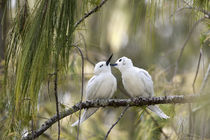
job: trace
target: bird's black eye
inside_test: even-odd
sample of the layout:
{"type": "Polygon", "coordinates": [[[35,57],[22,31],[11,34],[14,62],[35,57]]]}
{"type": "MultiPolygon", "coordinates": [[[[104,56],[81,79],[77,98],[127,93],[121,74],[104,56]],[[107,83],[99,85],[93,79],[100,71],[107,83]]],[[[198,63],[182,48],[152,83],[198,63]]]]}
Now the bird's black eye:
{"type": "Polygon", "coordinates": [[[119,59],[119,62],[123,61],[121,60],[123,59],[119,59]]]}
{"type": "Polygon", "coordinates": [[[104,65],[103,64],[99,66],[101,67],[100,68],[104,65]]]}

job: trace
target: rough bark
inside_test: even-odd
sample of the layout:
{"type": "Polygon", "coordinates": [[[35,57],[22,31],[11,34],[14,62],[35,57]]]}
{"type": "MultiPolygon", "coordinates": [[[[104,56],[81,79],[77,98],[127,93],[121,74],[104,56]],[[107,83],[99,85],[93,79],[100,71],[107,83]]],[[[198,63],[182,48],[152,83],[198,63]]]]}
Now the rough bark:
{"type": "MultiPolygon", "coordinates": [[[[202,101],[203,102],[209,100],[209,97],[210,95],[207,94],[203,95],[197,94],[199,95],[190,95],[186,96],[182,95],[166,96],[158,97],[153,97],[149,98],[139,97],[127,99],[103,99],[91,100],[80,103],[78,103],[73,106],[65,111],[61,112],[60,113],[60,119],[62,119],[80,110],[81,109],[95,107],[114,107],[127,106],[129,105],[130,107],[135,106],[140,106],[158,104],[174,104],[193,103],[202,101]]],[[[34,131],[33,134],[34,138],[36,138],[40,136],[42,134],[49,128],[58,121],[58,119],[57,115],[55,115],[43,123],[40,128],[34,131]]],[[[32,139],[32,135],[30,131],[26,136],[22,137],[22,140],[30,140],[32,139]]]]}

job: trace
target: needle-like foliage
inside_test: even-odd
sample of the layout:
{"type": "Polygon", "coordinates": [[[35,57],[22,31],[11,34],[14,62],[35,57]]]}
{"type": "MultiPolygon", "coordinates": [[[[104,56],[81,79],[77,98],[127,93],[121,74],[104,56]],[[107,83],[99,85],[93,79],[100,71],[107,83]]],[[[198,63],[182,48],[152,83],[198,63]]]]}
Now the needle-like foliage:
{"type": "MultiPolygon", "coordinates": [[[[0,109],[4,108],[2,117],[4,122],[4,132],[3,139],[14,138],[19,139],[25,130],[30,130],[36,127],[34,122],[36,122],[39,105],[38,99],[43,97],[40,89],[47,81],[50,76],[54,76],[55,72],[59,75],[64,74],[69,67],[69,64],[72,48],[77,42],[76,33],[81,26],[75,27],[75,24],[92,8],[100,4],[101,0],[37,0],[32,7],[28,0],[16,0],[15,12],[15,16],[10,19],[12,20],[7,38],[5,65],[4,92],[0,94],[1,101],[0,104],[0,109]]],[[[191,9],[194,22],[207,14],[204,12],[209,10],[209,0],[186,0],[184,4],[180,4],[179,0],[170,1],[162,0],[157,1],[151,0],[140,1],[138,0],[132,0],[132,2],[128,1],[123,2],[127,4],[119,4],[120,10],[126,13],[129,18],[125,18],[129,25],[127,28],[131,37],[129,38],[136,37],[141,25],[145,27],[143,36],[149,40],[147,45],[152,47],[151,55],[156,51],[157,39],[155,29],[155,25],[161,17],[164,21],[165,19],[163,12],[167,12],[172,14],[183,5],[191,9]]],[[[106,21],[99,26],[94,26],[94,30],[97,30],[100,26],[100,31],[95,32],[90,35],[90,41],[92,37],[95,44],[98,40],[94,38],[100,35],[103,30],[108,30],[105,27],[106,21]]],[[[104,15],[111,17],[113,11],[107,8],[108,9],[104,15]]],[[[112,8],[121,2],[110,0],[113,5],[108,5],[112,8]]],[[[7,0],[7,10],[10,10],[11,0],[7,0]]],[[[149,121],[139,126],[144,127],[149,121]]],[[[80,25],[85,25],[83,19],[80,25]]],[[[140,138],[142,136],[135,136],[136,138],[140,138]]],[[[94,50],[98,49],[94,45],[94,50]]],[[[160,137],[159,132],[156,136],[160,137]]],[[[100,6],[98,11],[102,10],[100,6]]],[[[172,40],[169,44],[173,44],[172,40]]],[[[108,50],[106,47],[104,50],[108,50]]],[[[117,31],[112,34],[119,32],[117,31]]]]}

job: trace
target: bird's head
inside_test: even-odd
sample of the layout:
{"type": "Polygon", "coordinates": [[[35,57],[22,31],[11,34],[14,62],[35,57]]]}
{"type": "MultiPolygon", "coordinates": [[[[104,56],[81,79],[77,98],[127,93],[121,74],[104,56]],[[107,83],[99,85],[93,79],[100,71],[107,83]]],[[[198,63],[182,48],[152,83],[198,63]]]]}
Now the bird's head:
{"type": "Polygon", "coordinates": [[[120,70],[121,72],[127,69],[128,68],[133,67],[133,65],[132,60],[124,56],[120,58],[114,63],[116,64],[111,64],[111,66],[113,66],[120,70]]]}
{"type": "Polygon", "coordinates": [[[94,74],[97,75],[101,73],[111,72],[110,62],[113,55],[111,55],[108,59],[107,61],[101,61],[96,64],[94,70],[94,74]]]}

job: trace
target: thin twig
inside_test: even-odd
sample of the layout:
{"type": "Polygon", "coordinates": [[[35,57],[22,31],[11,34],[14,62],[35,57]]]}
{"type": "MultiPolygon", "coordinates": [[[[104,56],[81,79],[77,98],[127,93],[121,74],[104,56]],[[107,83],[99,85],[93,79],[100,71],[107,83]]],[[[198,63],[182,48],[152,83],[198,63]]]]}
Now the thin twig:
{"type": "Polygon", "coordinates": [[[195,95],[195,84],[199,70],[201,58],[202,56],[202,47],[200,50],[200,53],[197,66],[196,72],[193,82],[192,86],[193,88],[193,92],[195,95]]]}
{"type": "Polygon", "coordinates": [[[31,121],[32,125],[31,123],[32,132],[32,140],[34,140],[34,127],[33,116],[31,121]]]}
{"type": "Polygon", "coordinates": [[[111,126],[106,135],[104,139],[105,140],[107,139],[109,134],[110,134],[111,131],[114,127],[120,120],[123,116],[129,107],[129,104],[123,111],[120,115],[120,116],[116,122],[111,126]]]}
{"type": "MultiPolygon", "coordinates": [[[[81,75],[82,73],[81,87],[82,91],[81,89],[81,95],[80,102],[81,104],[83,99],[84,85],[84,57],[82,52],[80,48],[76,45],[75,46],[78,50],[81,56],[82,62],[82,70],[81,75]]],[[[80,108],[79,115],[79,119],[77,131],[77,140],[79,140],[79,132],[80,124],[81,114],[81,110],[80,108]]]]}
{"type": "Polygon", "coordinates": [[[86,14],[83,16],[85,17],[83,17],[77,22],[76,23],[74,26],[76,29],[78,25],[82,22],[88,17],[92,14],[98,11],[108,0],[102,0],[101,3],[94,8],[86,14]]]}
{"type": "MultiPolygon", "coordinates": [[[[102,99],[90,100],[80,103],[78,103],[73,106],[67,110],[64,111],[59,113],[60,115],[59,120],[60,120],[80,110],[81,109],[87,108],[106,107],[112,107],[131,106],[137,106],[139,107],[147,105],[162,104],[171,104],[196,103],[200,102],[209,101],[209,96],[210,96],[207,92],[207,94],[199,95],[198,94],[192,95],[186,95],[188,96],[180,95],[169,96],[155,97],[146,98],[144,97],[139,97],[127,99],[102,99]]],[[[59,116],[55,115],[49,119],[42,124],[40,128],[34,131],[34,138],[36,138],[40,136],[42,134],[54,124],[58,121],[58,117],[59,116]]],[[[26,136],[22,137],[22,140],[32,140],[32,136],[31,132],[28,132],[28,133],[26,136]]]]}
{"type": "MultiPolygon", "coordinates": [[[[193,121],[192,110],[191,103],[188,103],[189,119],[189,131],[188,129],[189,133],[189,134],[193,134],[193,129],[194,125],[193,127],[193,121]]],[[[193,138],[194,137],[189,137],[189,140],[192,140],[193,138]]]]}
{"type": "Polygon", "coordinates": [[[189,33],[188,34],[186,39],[182,47],[181,48],[179,55],[176,61],[175,66],[174,73],[172,78],[173,80],[173,78],[176,74],[178,69],[178,65],[180,60],[182,56],[187,43],[189,40],[194,30],[200,22],[201,22],[206,18],[204,17],[202,18],[201,18],[197,21],[196,22],[192,27],[189,33]]]}
{"type": "MultiPolygon", "coordinates": [[[[205,87],[208,80],[210,73],[209,75],[210,69],[210,64],[209,64],[204,78],[202,82],[201,87],[199,93],[199,94],[203,94],[202,93],[205,87]]],[[[204,107],[208,106],[209,104],[210,103],[205,103],[193,109],[192,112],[192,113],[196,114],[195,113],[204,107]]]]}
{"type": "Polygon", "coordinates": [[[57,72],[57,63],[56,61],[55,67],[55,71],[54,86],[54,92],[56,103],[56,110],[58,122],[58,140],[60,140],[60,124],[59,109],[59,104],[57,92],[57,75],[58,77],[57,72]]]}
{"type": "Polygon", "coordinates": [[[50,90],[50,81],[48,77],[47,86],[47,93],[50,101],[51,103],[50,90]]]}
{"type": "Polygon", "coordinates": [[[81,35],[84,45],[85,51],[85,57],[88,62],[94,66],[95,66],[95,63],[90,60],[89,57],[87,47],[86,41],[84,35],[82,33],[78,33],[81,35]]]}
{"type": "Polygon", "coordinates": [[[176,14],[184,10],[195,10],[201,12],[205,15],[206,18],[210,18],[210,12],[206,11],[202,9],[197,8],[190,6],[185,6],[187,7],[182,7],[177,9],[174,13],[170,15],[169,20],[171,18],[176,14]]]}
{"type": "Polygon", "coordinates": [[[201,87],[199,92],[201,95],[205,87],[209,77],[210,77],[210,63],[209,63],[205,76],[201,85],[201,87]]]}
{"type": "Polygon", "coordinates": [[[159,128],[160,132],[164,135],[165,139],[168,139],[169,138],[162,129],[162,128],[159,124],[157,120],[148,112],[149,111],[145,109],[146,113],[150,116],[155,125],[159,128]]]}
{"type": "Polygon", "coordinates": [[[172,14],[171,14],[169,18],[173,17],[176,13],[180,12],[186,9],[193,10],[195,10],[204,14],[206,18],[210,18],[210,12],[206,11],[206,10],[191,6],[189,3],[184,0],[183,0],[184,2],[187,6],[181,7],[183,8],[179,8],[172,14]]]}
{"type": "Polygon", "coordinates": [[[187,1],[183,0],[184,2],[188,7],[186,7],[186,8],[195,10],[201,12],[205,15],[206,18],[210,18],[210,12],[206,11],[206,10],[195,7],[191,6],[187,1]]]}

